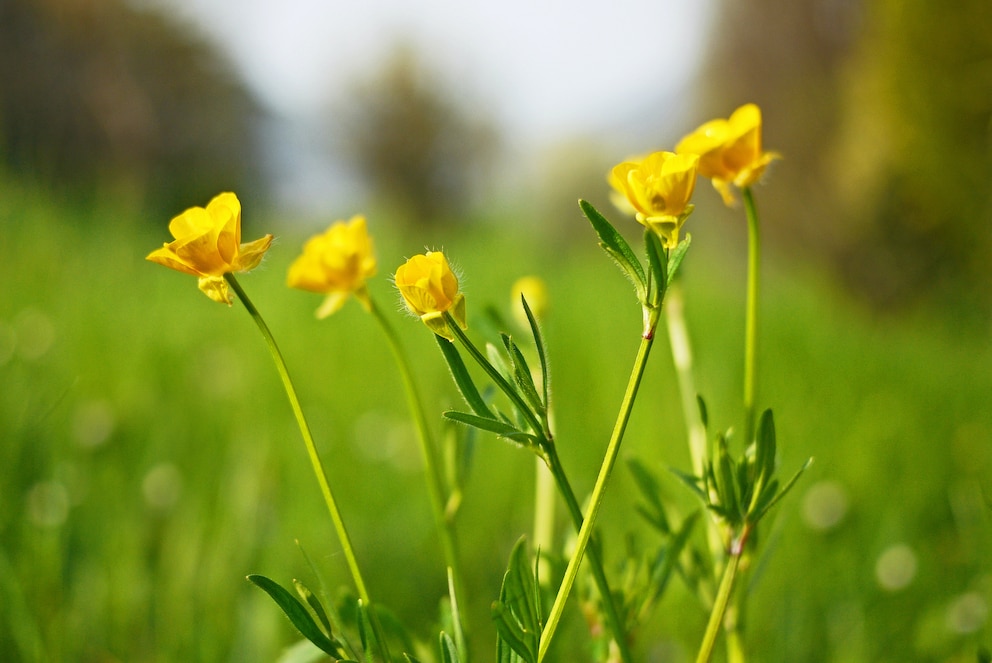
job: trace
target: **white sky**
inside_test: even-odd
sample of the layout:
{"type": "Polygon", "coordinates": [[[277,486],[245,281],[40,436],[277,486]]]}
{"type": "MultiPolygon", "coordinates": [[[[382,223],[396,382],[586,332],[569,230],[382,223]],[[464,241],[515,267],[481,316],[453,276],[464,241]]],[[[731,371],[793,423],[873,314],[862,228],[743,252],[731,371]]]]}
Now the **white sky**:
{"type": "Polygon", "coordinates": [[[578,131],[606,121],[623,108],[636,107],[638,99],[656,98],[668,88],[683,83],[693,72],[704,49],[704,35],[711,3],[707,0],[510,0],[482,2],[466,0],[144,0],[174,9],[220,40],[267,103],[280,112],[297,117],[317,112],[333,93],[336,83],[348,81],[372,69],[399,37],[424,47],[431,63],[458,82],[468,86],[470,95],[492,105],[493,114],[510,130],[540,136],[578,131]]]}

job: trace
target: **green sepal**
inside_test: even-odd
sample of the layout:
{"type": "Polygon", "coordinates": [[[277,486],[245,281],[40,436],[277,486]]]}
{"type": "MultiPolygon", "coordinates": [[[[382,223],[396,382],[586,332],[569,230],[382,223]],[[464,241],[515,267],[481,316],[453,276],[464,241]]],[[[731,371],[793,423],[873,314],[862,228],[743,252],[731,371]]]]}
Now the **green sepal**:
{"type": "Polygon", "coordinates": [[[608,220],[596,210],[594,206],[584,200],[580,200],[579,205],[585,215],[593,226],[600,239],[599,244],[616,263],[635,287],[639,301],[645,301],[647,287],[644,269],[637,257],[627,242],[608,220]]]}
{"type": "Polygon", "coordinates": [[[445,359],[457,388],[468,405],[477,415],[491,419],[495,417],[475,385],[455,345],[445,340],[439,336],[435,336],[437,343],[445,359]]]}
{"type": "Polygon", "coordinates": [[[339,660],[343,655],[340,646],[331,640],[319,627],[302,603],[287,590],[274,581],[262,575],[254,574],[246,576],[248,580],[266,592],[275,602],[298,631],[311,642],[334,659],[339,660]]]}
{"type": "Polygon", "coordinates": [[[540,326],[527,301],[523,294],[521,294],[521,302],[530,326],[534,340],[535,346],[541,366],[543,399],[542,397],[545,408],[549,408],[549,373],[546,354],[543,337],[540,330],[540,326]]]}
{"type": "Polygon", "coordinates": [[[498,419],[483,417],[469,413],[454,411],[446,411],[441,415],[447,419],[493,433],[502,438],[510,440],[522,446],[536,449],[538,445],[538,438],[530,433],[526,433],[509,423],[498,419]]]}
{"type": "Polygon", "coordinates": [[[642,303],[656,308],[660,306],[664,298],[668,283],[667,255],[658,235],[648,228],[644,233],[645,239],[645,247],[649,265],[647,295],[648,301],[642,303]]]}
{"type": "Polygon", "coordinates": [[[679,242],[677,246],[669,252],[667,268],[667,283],[672,283],[676,276],[680,266],[688,250],[691,243],[691,234],[687,233],[685,238],[679,242]]]}
{"type": "Polygon", "coordinates": [[[537,659],[542,622],[539,600],[539,592],[534,570],[530,563],[525,538],[521,536],[511,553],[509,565],[503,580],[499,599],[492,604],[492,614],[498,634],[497,651],[499,661],[512,660],[506,648],[517,654],[524,663],[537,663],[537,659]]]}

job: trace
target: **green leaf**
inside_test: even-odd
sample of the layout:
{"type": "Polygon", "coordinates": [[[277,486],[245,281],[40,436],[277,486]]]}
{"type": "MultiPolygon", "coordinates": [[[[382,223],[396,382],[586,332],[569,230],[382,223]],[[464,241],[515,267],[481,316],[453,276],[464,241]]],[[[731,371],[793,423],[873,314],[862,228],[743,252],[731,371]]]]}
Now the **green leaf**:
{"type": "Polygon", "coordinates": [[[327,661],[327,653],[318,648],[310,641],[306,639],[302,639],[283,650],[275,661],[275,663],[322,663],[327,661]]]}
{"type": "Polygon", "coordinates": [[[704,504],[709,504],[709,497],[703,486],[704,482],[701,478],[673,467],[669,467],[669,471],[682,481],[688,488],[702,500],[704,504]]]}
{"type": "Polygon", "coordinates": [[[442,416],[448,419],[490,432],[494,433],[500,437],[506,438],[528,447],[536,446],[538,441],[534,435],[521,431],[511,424],[501,420],[483,417],[468,413],[456,411],[445,411],[442,416]]]}
{"type": "Polygon", "coordinates": [[[521,294],[521,302],[525,312],[533,335],[535,346],[541,366],[543,396],[542,400],[546,410],[549,406],[549,373],[546,354],[543,337],[537,320],[523,294],[521,294]]]}
{"type": "Polygon", "coordinates": [[[677,565],[683,550],[689,539],[700,512],[696,511],[686,518],[679,530],[671,540],[665,551],[663,562],[652,572],[652,580],[655,586],[655,595],[660,596],[665,590],[673,572],[677,565]]]}
{"type": "Polygon", "coordinates": [[[638,459],[632,458],[626,463],[642,495],[649,505],[649,509],[638,510],[646,519],[660,531],[666,534],[671,531],[669,522],[660,497],[660,485],[652,473],[638,459]]]}
{"type": "Polygon", "coordinates": [[[644,270],[635,254],[622,236],[605,217],[596,210],[594,206],[584,200],[580,200],[579,205],[585,215],[592,224],[600,239],[600,246],[610,255],[636,288],[639,300],[644,301],[646,292],[646,282],[644,270]]]}
{"type": "Polygon", "coordinates": [[[494,418],[493,414],[485,402],[475,385],[455,345],[436,335],[436,341],[442,352],[458,389],[469,406],[476,414],[482,417],[494,418]]]}
{"type": "Polygon", "coordinates": [[[460,658],[459,653],[452,638],[442,631],[439,635],[441,655],[441,663],[460,663],[460,658]]]}
{"type": "Polygon", "coordinates": [[[274,581],[262,575],[252,574],[246,578],[267,593],[283,611],[297,630],[315,645],[335,659],[339,659],[342,654],[339,648],[320,629],[310,614],[299,600],[294,597],[290,592],[274,581]]]}
{"type": "Polygon", "coordinates": [[[760,419],[756,439],[755,461],[758,477],[770,478],[774,472],[777,449],[775,425],[771,409],[765,409],[760,419]]]}
{"type": "Polygon", "coordinates": [[[500,334],[507,353],[511,361],[515,381],[534,410],[538,412],[544,412],[545,408],[534,382],[532,373],[526,360],[519,348],[507,334],[500,334]]]}
{"type": "Polygon", "coordinates": [[[358,600],[358,629],[363,648],[363,651],[366,661],[374,661],[374,651],[380,647],[376,635],[375,630],[372,626],[368,612],[369,608],[363,601],[358,600]]]}
{"type": "Polygon", "coordinates": [[[735,469],[735,464],[729,453],[725,437],[721,435],[718,439],[716,452],[717,456],[715,465],[716,473],[715,477],[717,492],[720,497],[720,503],[728,514],[741,514],[741,509],[738,491],[737,473],[735,469]]]}
{"type": "Polygon", "coordinates": [[[645,246],[649,265],[648,280],[649,304],[656,307],[661,305],[667,288],[667,257],[665,251],[657,234],[650,230],[644,230],[645,246]]]}
{"type": "Polygon", "coordinates": [[[669,253],[667,271],[667,282],[672,283],[687,252],[691,242],[691,235],[687,233],[686,237],[669,253]]]}
{"type": "Polygon", "coordinates": [[[526,540],[522,537],[514,547],[501,589],[499,600],[493,603],[492,612],[499,637],[526,663],[536,663],[541,629],[541,615],[538,599],[537,581],[527,553],[526,540]]]}
{"type": "Polygon", "coordinates": [[[323,606],[317,597],[304,585],[299,581],[294,579],[294,585],[298,595],[308,604],[313,612],[323,625],[327,634],[333,637],[333,630],[323,606]]]}
{"type": "Polygon", "coordinates": [[[779,501],[788,493],[802,475],[813,462],[814,458],[810,457],[798,471],[793,476],[781,490],[763,508],[750,518],[751,522],[756,523],[779,501]]]}
{"type": "Polygon", "coordinates": [[[707,407],[705,401],[701,395],[697,394],[696,399],[700,415],[700,420],[704,428],[708,428],[708,414],[707,407]]]}

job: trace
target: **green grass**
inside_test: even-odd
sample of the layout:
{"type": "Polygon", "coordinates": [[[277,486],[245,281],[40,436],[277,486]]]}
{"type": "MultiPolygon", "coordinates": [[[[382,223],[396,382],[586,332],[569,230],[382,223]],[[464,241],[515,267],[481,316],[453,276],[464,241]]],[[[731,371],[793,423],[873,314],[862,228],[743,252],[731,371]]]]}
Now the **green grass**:
{"type": "MultiPolygon", "coordinates": [[[[0,197],[3,254],[0,282],[0,661],[270,661],[296,637],[270,600],[243,578],[249,573],[314,581],[294,542],[299,539],[333,589],[349,578],[290,412],[261,339],[242,308],[215,305],[197,291],[194,279],[144,262],[144,255],[166,238],[166,224],[115,218],[121,211],[76,213],[33,193],[9,185],[0,197]]],[[[988,492],[992,433],[992,338],[970,336],[932,313],[897,319],[876,317],[847,302],[822,275],[801,269],[773,252],[768,256],[762,317],[760,404],[774,407],[784,475],[813,455],[817,461],[764,528],[746,630],[754,661],[972,661],[979,646],[992,644],[984,611],[992,599],[988,492]],[[879,558],[900,543],[913,552],[917,570],[905,587],[883,590],[876,577],[879,558]],[[811,527],[807,510],[828,509],[839,494],[846,507],[838,522],[827,528],[811,527]]],[[[373,320],[354,304],[327,321],[313,319],[319,297],[285,289],[284,274],[306,235],[319,227],[266,222],[247,211],[245,238],[272,231],[280,236],[262,268],[240,279],[283,346],[375,600],[389,605],[427,637],[445,583],[414,439],[392,358],[373,320]]],[[[471,321],[488,304],[504,308],[514,278],[532,272],[548,280],[552,309],[547,326],[560,454],[579,494],[590,491],[639,340],[640,314],[629,286],[595,246],[594,235],[576,209],[574,237],[552,241],[523,227],[479,227],[470,232],[392,233],[384,221],[370,219],[381,265],[372,293],[387,310],[396,300],[387,277],[405,256],[437,244],[460,266],[471,321]]],[[[533,459],[504,443],[481,439],[460,521],[477,661],[490,660],[494,635],[488,616],[511,546],[530,526],[533,459]]],[[[716,429],[738,424],[742,358],[743,284],[742,243],[701,225],[684,268],[687,311],[697,358],[697,379],[716,429]]],[[[689,466],[668,346],[663,337],[656,344],[623,451],[656,468],[673,502],[691,507],[690,498],[664,468],[689,466]]],[[[677,580],[641,637],[637,655],[651,661],[691,661],[707,615],[677,580]]],[[[421,323],[398,313],[394,322],[414,360],[431,412],[458,402],[433,341],[421,323]]],[[[601,515],[609,559],[617,559],[624,531],[638,529],[633,482],[622,467],[616,474],[601,515]]],[[[585,642],[574,605],[562,638],[585,642]]]]}

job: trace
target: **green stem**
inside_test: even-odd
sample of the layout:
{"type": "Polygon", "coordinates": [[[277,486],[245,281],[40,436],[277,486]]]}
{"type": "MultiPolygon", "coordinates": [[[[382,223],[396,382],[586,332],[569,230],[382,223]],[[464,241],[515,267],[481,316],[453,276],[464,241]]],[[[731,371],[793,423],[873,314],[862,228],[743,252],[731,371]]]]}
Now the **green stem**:
{"type": "MultiPolygon", "coordinates": [[[[445,506],[444,487],[439,468],[436,447],[426,416],[424,406],[416,386],[408,358],[395,331],[374,301],[369,296],[368,301],[369,309],[382,328],[399,367],[410,410],[417,430],[431,504],[454,593],[458,597],[464,597],[464,587],[454,537],[454,521],[448,517],[445,506]]],[[[465,640],[465,626],[463,618],[456,611],[457,603],[452,604],[456,641],[463,661],[468,661],[468,653],[465,640]]]]}
{"type": "MultiPolygon", "coordinates": [[[[548,423],[539,419],[519,394],[477,348],[449,314],[445,311],[444,316],[452,333],[473,358],[526,419],[534,431],[542,438],[540,449],[578,530],[580,542],[573,558],[575,567],[567,588],[563,585],[556,600],[557,611],[551,631],[544,639],[549,627],[542,631],[539,660],[543,658],[558,621],[583,553],[589,542],[592,530],[591,526],[585,526],[580,505],[568,481],[555,449],[548,423]]],[[[589,546],[589,556],[594,578],[603,600],[609,622],[623,662],[628,663],[632,661],[622,621],[612,592],[609,587],[602,561],[595,546],[589,546]]],[[[615,431],[611,446],[613,453],[611,459],[609,452],[597,484],[598,495],[594,492],[594,509],[591,513],[593,521],[611,469],[634,398],[628,387],[629,402],[626,406],[626,416],[622,416],[623,426],[618,421],[619,434],[615,431]]],[[[638,357],[640,366],[636,382],[640,381],[651,340],[646,331],[638,357]]]]}
{"type": "Polygon", "coordinates": [[[756,416],[755,407],[757,384],[757,340],[760,263],[761,259],[759,218],[751,189],[745,186],[742,191],[748,226],[748,262],[745,337],[744,384],[743,397],[745,412],[744,444],[750,444],[754,437],[756,416]]]}
{"type": "Polygon", "coordinates": [[[709,663],[715,644],[723,623],[736,580],[738,570],[749,530],[745,529],[740,538],[733,542],[731,553],[726,565],[697,658],[695,663],[709,663]]]}
{"type": "Polygon", "coordinates": [[[348,566],[360,598],[364,604],[368,606],[373,628],[382,647],[386,661],[391,660],[384,637],[357,562],[352,544],[339,509],[335,500],[324,468],[283,357],[268,326],[232,273],[226,273],[225,278],[235,292],[258,327],[267,345],[281,379],[308,453],[312,466],[341,545],[348,566]]]}
{"type": "MultiPolygon", "coordinates": [[[[567,501],[579,531],[575,550],[566,569],[565,575],[540,638],[538,661],[543,660],[559,622],[567,599],[575,580],[583,554],[588,547],[594,573],[602,573],[602,566],[596,547],[588,545],[609,478],[613,469],[644,371],[653,341],[658,315],[657,309],[652,309],[650,321],[640,343],[628,384],[605,456],[590,499],[589,513],[583,518],[574,499],[567,501]]],[[[612,596],[601,589],[608,615],[613,622],[615,637],[624,661],[631,661],[626,635],[612,596]]],[[[560,465],[556,463],[550,466],[560,484],[568,485],[560,465]]],[[[557,456],[553,455],[551,459],[556,462],[557,456]]],[[[605,586],[605,574],[602,582],[605,586]]]]}

